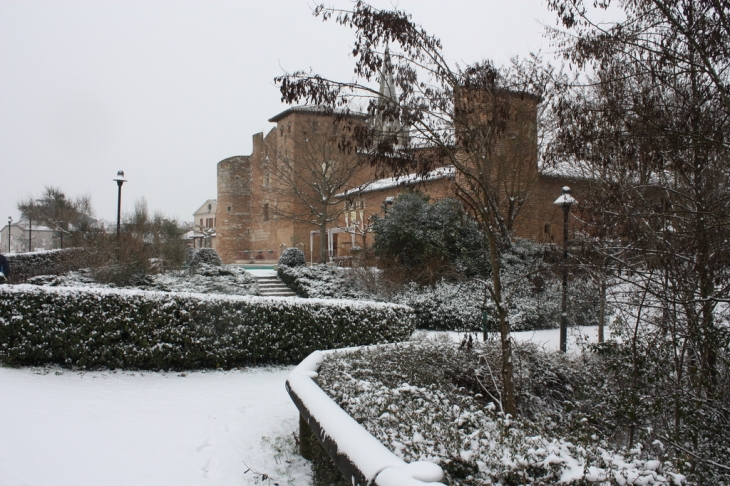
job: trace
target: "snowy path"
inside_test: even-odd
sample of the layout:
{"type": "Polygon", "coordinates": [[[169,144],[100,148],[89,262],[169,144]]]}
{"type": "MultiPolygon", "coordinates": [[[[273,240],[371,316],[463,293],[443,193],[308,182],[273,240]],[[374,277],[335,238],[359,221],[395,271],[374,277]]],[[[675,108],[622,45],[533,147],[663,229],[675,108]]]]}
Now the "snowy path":
{"type": "MultiPolygon", "coordinates": [[[[297,411],[285,391],[284,382],[291,368],[255,369],[244,371],[188,373],[185,377],[175,373],[92,372],[86,373],[66,371],[61,374],[36,374],[30,369],[0,368],[0,486],[171,485],[235,485],[253,483],[253,477],[242,461],[257,471],[274,474],[276,469],[271,448],[262,447],[261,437],[288,436],[297,428],[297,411]]],[[[307,484],[306,471],[299,471],[303,484],[307,484]]]]}

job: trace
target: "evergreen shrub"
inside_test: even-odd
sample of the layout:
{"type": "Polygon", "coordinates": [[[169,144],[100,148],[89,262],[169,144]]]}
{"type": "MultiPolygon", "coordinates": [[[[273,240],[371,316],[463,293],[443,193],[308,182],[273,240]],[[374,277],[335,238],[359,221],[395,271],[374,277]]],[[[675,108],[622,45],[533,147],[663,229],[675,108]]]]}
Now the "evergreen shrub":
{"type": "Polygon", "coordinates": [[[216,250],[212,248],[199,248],[192,256],[190,262],[190,266],[195,267],[202,264],[217,266],[222,266],[222,261],[216,250]]]}
{"type": "Polygon", "coordinates": [[[414,329],[410,308],[405,306],[368,302],[281,299],[256,297],[152,292],[135,290],[44,287],[18,285],[0,287],[0,361],[11,365],[32,366],[55,364],[69,367],[162,370],[225,368],[254,364],[275,363],[286,364],[298,362],[315,350],[407,340],[414,329]]]}
{"type": "Polygon", "coordinates": [[[56,250],[10,254],[5,255],[9,261],[11,269],[10,283],[24,283],[30,278],[40,275],[59,275],[70,271],[74,271],[88,266],[92,262],[93,256],[91,252],[84,248],[70,248],[56,250]]]}
{"type": "Polygon", "coordinates": [[[301,249],[295,247],[291,248],[286,248],[282,253],[279,260],[278,264],[290,267],[298,267],[306,265],[305,255],[301,249]]]}

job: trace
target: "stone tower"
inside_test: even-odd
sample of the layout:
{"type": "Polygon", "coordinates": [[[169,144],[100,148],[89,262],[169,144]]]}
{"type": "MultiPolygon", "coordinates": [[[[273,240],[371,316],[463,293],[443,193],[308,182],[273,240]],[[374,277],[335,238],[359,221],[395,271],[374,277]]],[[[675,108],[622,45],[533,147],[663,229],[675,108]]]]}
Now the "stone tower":
{"type": "Polygon", "coordinates": [[[219,243],[218,252],[225,263],[236,262],[236,251],[250,250],[251,202],[251,164],[249,156],[232,156],[217,163],[217,185],[218,203],[216,215],[217,221],[216,237],[219,243]]]}

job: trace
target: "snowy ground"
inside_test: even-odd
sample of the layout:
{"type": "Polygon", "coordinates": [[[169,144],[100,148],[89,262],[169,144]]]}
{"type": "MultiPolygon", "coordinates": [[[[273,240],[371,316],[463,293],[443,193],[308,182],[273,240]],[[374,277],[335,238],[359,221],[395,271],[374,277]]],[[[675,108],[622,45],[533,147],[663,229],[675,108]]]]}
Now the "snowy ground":
{"type": "MultiPolygon", "coordinates": [[[[543,347],[546,350],[559,350],[559,329],[548,329],[544,330],[513,332],[512,336],[515,341],[522,342],[532,342],[543,347]]],[[[594,343],[598,342],[598,330],[597,326],[582,326],[568,328],[567,345],[567,352],[580,352],[580,347],[579,343],[585,342],[594,343]]],[[[464,333],[454,332],[427,332],[428,335],[447,335],[456,342],[461,342],[464,338],[464,333]]],[[[488,338],[498,340],[499,336],[496,334],[490,334],[488,338]]],[[[609,328],[605,328],[606,338],[610,337],[609,328]]],[[[478,333],[479,340],[482,340],[482,333],[478,333]]]]}
{"type": "MultiPolygon", "coordinates": [[[[280,484],[309,485],[309,468],[301,458],[281,453],[275,442],[291,436],[298,426],[296,409],[283,387],[290,368],[259,368],[241,371],[176,373],[102,372],[75,372],[57,369],[16,369],[0,367],[0,486],[129,486],[272,484],[260,475],[267,474],[280,484]]],[[[547,349],[558,349],[558,330],[515,333],[515,339],[543,343],[547,349]]],[[[581,333],[596,341],[596,328],[580,328],[581,333]]],[[[571,341],[575,342],[576,330],[571,330],[571,341]]],[[[463,336],[453,332],[454,340],[463,336]]]]}
{"type": "MultiPolygon", "coordinates": [[[[84,373],[53,369],[44,375],[45,370],[0,368],[0,485],[4,486],[167,485],[223,485],[260,484],[262,477],[256,471],[280,479],[287,457],[277,457],[276,447],[262,442],[262,438],[289,437],[298,425],[296,409],[285,390],[285,380],[291,368],[264,368],[245,371],[177,373],[90,372],[84,373]]],[[[308,485],[308,466],[298,457],[290,472],[300,478],[292,484],[308,485]]]]}

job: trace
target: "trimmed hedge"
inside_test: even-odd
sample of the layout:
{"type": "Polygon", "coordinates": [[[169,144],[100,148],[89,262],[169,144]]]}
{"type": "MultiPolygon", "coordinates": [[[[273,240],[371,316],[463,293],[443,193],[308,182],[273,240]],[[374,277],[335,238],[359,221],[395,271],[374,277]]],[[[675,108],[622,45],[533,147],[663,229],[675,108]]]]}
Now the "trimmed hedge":
{"type": "Polygon", "coordinates": [[[222,368],[269,363],[289,364],[298,362],[315,350],[399,341],[407,339],[413,331],[412,311],[406,306],[369,302],[284,299],[256,297],[150,292],[133,290],[44,287],[17,285],[0,287],[0,361],[13,365],[29,366],[55,364],[68,367],[167,370],[222,368]]]}
{"type": "Polygon", "coordinates": [[[296,247],[286,248],[282,253],[278,262],[278,265],[282,265],[290,267],[299,267],[306,266],[306,261],[305,256],[302,250],[296,247]]]}
{"type": "Polygon", "coordinates": [[[30,278],[40,275],[59,275],[71,271],[75,271],[89,266],[92,256],[85,248],[69,248],[56,250],[10,254],[6,254],[10,264],[11,270],[10,283],[24,283],[30,278]]]}

